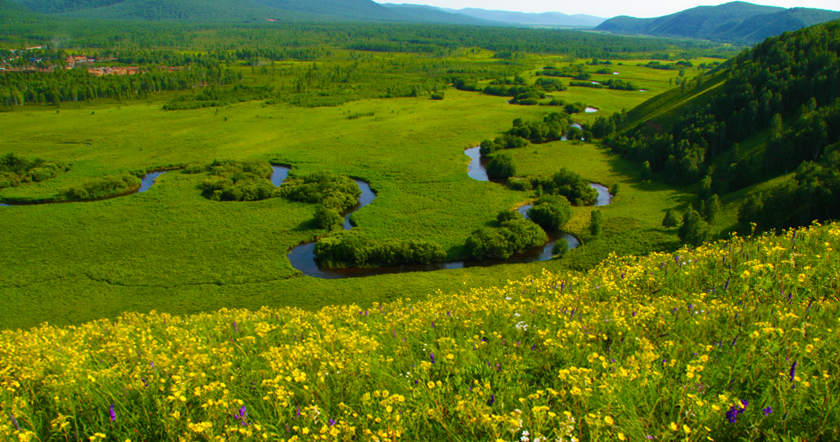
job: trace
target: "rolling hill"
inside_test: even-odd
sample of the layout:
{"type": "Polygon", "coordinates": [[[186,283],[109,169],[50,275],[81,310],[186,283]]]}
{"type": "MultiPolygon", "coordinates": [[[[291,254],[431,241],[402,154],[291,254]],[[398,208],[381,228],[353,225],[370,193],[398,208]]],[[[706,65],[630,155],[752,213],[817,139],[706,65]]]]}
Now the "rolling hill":
{"type": "Polygon", "coordinates": [[[15,0],[23,6],[33,11],[45,14],[90,18],[157,20],[205,20],[236,21],[268,18],[282,21],[305,20],[354,20],[404,22],[417,20],[396,13],[370,0],[84,0],[80,1],[62,0],[15,0]]]}
{"type": "Polygon", "coordinates": [[[610,19],[597,26],[596,30],[620,34],[644,34],[653,36],[694,38],[751,43],[760,41],[768,37],[831,20],[840,19],[840,12],[826,10],[799,8],[786,9],[777,7],[765,6],[742,2],[731,2],[717,6],[702,6],[661,17],[644,19],[625,16],[621,16],[610,19]]]}
{"type": "MultiPolygon", "coordinates": [[[[699,207],[709,207],[710,199],[717,199],[795,171],[795,177],[784,187],[774,188],[762,195],[754,193],[741,208],[739,217],[742,227],[776,231],[793,226],[806,225],[815,219],[826,220],[840,218],[840,100],[840,64],[838,58],[840,35],[840,20],[769,38],[716,69],[692,79],[681,79],[680,86],[650,99],[628,112],[619,131],[606,136],[604,144],[626,157],[633,159],[671,183],[693,186],[697,191],[699,207]]],[[[592,127],[596,134],[610,122],[602,117],[592,127]]]]}

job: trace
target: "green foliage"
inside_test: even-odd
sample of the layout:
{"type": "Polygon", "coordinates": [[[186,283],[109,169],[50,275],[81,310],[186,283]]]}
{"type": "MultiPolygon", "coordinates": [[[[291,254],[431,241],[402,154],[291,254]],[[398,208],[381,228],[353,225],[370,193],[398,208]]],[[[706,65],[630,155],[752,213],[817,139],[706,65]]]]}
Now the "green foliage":
{"type": "Polygon", "coordinates": [[[596,237],[601,236],[603,228],[603,216],[600,210],[597,209],[590,212],[590,226],[589,224],[590,232],[591,237],[596,237]]]}
{"type": "Polygon", "coordinates": [[[564,196],[569,201],[578,206],[587,205],[594,203],[598,195],[597,190],[589,186],[589,182],[580,175],[565,168],[563,168],[550,177],[531,177],[532,188],[541,187],[545,193],[564,196]]]}
{"type": "Polygon", "coordinates": [[[721,210],[720,200],[717,194],[714,194],[704,201],[704,211],[703,215],[706,220],[710,223],[714,223],[717,219],[720,214],[721,210]]]}
{"type": "Polygon", "coordinates": [[[63,189],[60,193],[64,200],[75,201],[92,200],[112,197],[120,195],[136,190],[140,185],[140,179],[133,174],[125,173],[124,174],[112,176],[107,176],[94,180],[87,181],[79,185],[63,189]]]}
{"type": "Polygon", "coordinates": [[[340,229],[343,223],[343,219],[339,213],[322,205],[318,205],[316,208],[313,219],[317,228],[327,230],[340,229]]]}
{"type": "Polygon", "coordinates": [[[567,253],[569,249],[569,245],[568,241],[564,238],[559,238],[552,247],[552,255],[561,257],[567,253]]]}
{"type": "Polygon", "coordinates": [[[543,244],[548,240],[544,231],[536,224],[522,218],[516,218],[501,223],[499,227],[486,227],[474,232],[466,241],[465,248],[469,257],[476,260],[491,259],[506,259],[515,253],[522,252],[543,244]]]}
{"type": "Polygon", "coordinates": [[[757,136],[768,127],[772,133],[764,158],[766,170],[772,173],[788,170],[807,160],[816,161],[833,145],[840,141],[840,91],[829,85],[840,84],[840,51],[836,43],[840,37],[840,23],[829,23],[772,38],[741,54],[734,61],[726,74],[718,74],[710,80],[696,80],[695,92],[685,89],[688,99],[670,112],[682,114],[671,125],[650,120],[629,130],[626,137],[615,133],[606,138],[605,143],[614,151],[639,161],[648,161],[653,171],[662,171],[670,182],[692,185],[709,176],[715,188],[706,185],[702,200],[714,193],[722,194],[754,183],[757,174],[745,172],[747,159],[735,157],[729,164],[715,164],[722,153],[729,151],[738,143],[757,136]]]}
{"type": "Polygon", "coordinates": [[[666,228],[672,228],[678,226],[678,220],[676,215],[673,209],[668,209],[662,221],[662,226],[666,228]]]}
{"type": "MultiPolygon", "coordinates": [[[[215,201],[253,201],[266,199],[275,196],[275,188],[269,181],[272,171],[271,164],[263,160],[241,161],[233,161],[229,160],[223,161],[217,160],[205,167],[209,176],[200,186],[205,196],[215,201]]],[[[189,171],[195,171],[192,167],[189,171]]]]}
{"type": "Polygon", "coordinates": [[[318,265],[325,268],[367,267],[374,266],[391,266],[411,264],[428,264],[442,262],[446,259],[447,254],[439,244],[430,241],[416,240],[379,240],[368,237],[359,228],[350,230],[337,232],[318,241],[315,246],[315,254],[318,265]]]}
{"type": "Polygon", "coordinates": [[[491,159],[486,168],[488,176],[494,179],[508,179],[516,174],[516,166],[512,157],[506,153],[497,153],[491,159]]]}
{"type": "Polygon", "coordinates": [[[550,232],[559,230],[571,219],[572,215],[571,205],[567,199],[563,196],[543,195],[536,201],[532,207],[528,209],[527,214],[530,220],[537,224],[545,230],[550,232]]]}
{"type": "Polygon", "coordinates": [[[48,162],[44,160],[37,158],[33,160],[28,160],[13,153],[8,153],[0,159],[0,189],[8,187],[16,187],[22,184],[42,182],[48,180],[69,169],[69,168],[53,162],[48,162]]]}
{"type": "Polygon", "coordinates": [[[825,156],[821,162],[805,162],[800,165],[792,180],[783,185],[775,187],[764,193],[753,194],[740,206],[738,221],[746,229],[754,222],[758,232],[766,231],[779,232],[783,229],[796,226],[808,225],[814,221],[827,221],[840,218],[840,152],[835,151],[825,156]]]}
{"type": "Polygon", "coordinates": [[[501,210],[497,215],[496,220],[500,225],[505,222],[519,218],[519,214],[514,211],[505,210],[501,210]]]}
{"type": "Polygon", "coordinates": [[[699,213],[690,206],[683,215],[682,225],[679,227],[678,234],[681,241],[685,244],[693,246],[697,246],[710,239],[710,227],[708,223],[702,219],[699,213]]]}
{"type": "Polygon", "coordinates": [[[288,178],[279,189],[280,194],[290,200],[322,205],[331,210],[342,212],[351,208],[357,204],[361,191],[356,183],[350,178],[333,174],[327,171],[321,171],[312,173],[301,178],[288,178]]]}
{"type": "Polygon", "coordinates": [[[522,191],[529,191],[533,189],[533,187],[530,180],[526,178],[516,177],[510,177],[507,182],[507,186],[513,190],[522,191]]]}

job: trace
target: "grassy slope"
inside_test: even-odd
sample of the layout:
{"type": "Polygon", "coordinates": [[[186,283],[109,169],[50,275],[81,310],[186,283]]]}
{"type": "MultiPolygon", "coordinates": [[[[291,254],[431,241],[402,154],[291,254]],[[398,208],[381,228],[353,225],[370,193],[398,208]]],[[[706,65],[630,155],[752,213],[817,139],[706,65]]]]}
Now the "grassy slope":
{"type": "Polygon", "coordinates": [[[143,438],[172,442],[187,437],[243,441],[257,438],[307,440],[322,433],[330,440],[368,439],[510,441],[524,438],[598,440],[837,440],[840,415],[838,371],[838,280],[840,227],[832,225],[746,241],[738,238],[675,253],[609,261],[590,272],[546,272],[484,288],[469,285],[418,301],[405,299],[374,306],[332,306],[313,313],[295,309],[225,310],[198,315],[136,314],[64,328],[52,326],[0,332],[0,409],[8,418],[0,420],[0,435],[5,441],[34,435],[45,442],[73,437],[114,440],[143,438]]]}

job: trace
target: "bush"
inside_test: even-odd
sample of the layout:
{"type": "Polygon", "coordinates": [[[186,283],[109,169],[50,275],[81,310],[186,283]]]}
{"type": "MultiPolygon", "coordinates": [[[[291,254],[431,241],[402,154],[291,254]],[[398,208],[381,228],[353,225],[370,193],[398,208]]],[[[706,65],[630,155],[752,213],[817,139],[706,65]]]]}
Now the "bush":
{"type": "Polygon", "coordinates": [[[315,210],[314,219],[315,225],[320,229],[331,230],[342,227],[343,223],[343,219],[339,213],[329,209],[322,205],[318,205],[315,210]]]}
{"type": "Polygon", "coordinates": [[[679,229],[678,234],[681,241],[685,244],[693,246],[697,246],[708,240],[710,235],[710,227],[708,223],[701,219],[700,215],[691,205],[683,216],[683,222],[679,229]]]}
{"type": "Polygon", "coordinates": [[[552,256],[562,256],[569,251],[569,245],[568,241],[564,238],[559,238],[555,243],[552,248],[552,256]]]}
{"type": "Polygon", "coordinates": [[[516,174],[516,167],[513,158],[509,155],[505,153],[499,153],[501,154],[496,154],[488,164],[486,169],[489,177],[495,179],[507,179],[516,174]]]}
{"type": "Polygon", "coordinates": [[[106,198],[123,194],[139,187],[141,182],[139,178],[126,172],[125,174],[112,176],[106,176],[96,180],[86,182],[78,186],[71,187],[60,191],[60,195],[67,200],[89,200],[106,198]]]}
{"type": "MultiPolygon", "coordinates": [[[[217,160],[203,168],[211,175],[201,183],[201,187],[204,195],[215,201],[255,201],[269,198],[275,195],[275,188],[270,181],[272,170],[270,163],[264,160],[238,161],[221,161],[217,160]]],[[[193,173],[197,168],[194,167],[188,167],[189,173],[193,173]]]]}
{"type": "Polygon", "coordinates": [[[410,240],[406,241],[398,240],[380,240],[369,238],[359,229],[340,231],[321,239],[316,243],[314,251],[318,265],[327,268],[367,267],[376,266],[389,266],[415,264],[428,264],[442,262],[446,259],[447,254],[439,244],[430,241],[410,240]]]}
{"type": "Polygon", "coordinates": [[[436,100],[443,100],[444,98],[444,93],[442,92],[435,92],[431,94],[431,99],[436,100]]]}
{"type": "Polygon", "coordinates": [[[534,205],[527,211],[528,217],[535,223],[547,231],[553,231],[558,230],[569,221],[572,215],[571,207],[569,202],[564,196],[556,196],[544,195],[538,199],[534,205]]]}
{"type": "Polygon", "coordinates": [[[508,187],[513,190],[524,191],[529,191],[533,189],[531,182],[528,179],[524,178],[510,177],[507,182],[508,187]]]}
{"type": "Polygon", "coordinates": [[[317,204],[321,204],[329,209],[340,213],[353,207],[358,203],[358,197],[361,196],[361,191],[356,183],[350,178],[336,175],[330,172],[318,171],[301,178],[287,179],[279,190],[279,194],[291,200],[317,204]]]}
{"type": "Polygon", "coordinates": [[[469,257],[476,260],[491,259],[507,259],[513,254],[544,244],[547,240],[545,232],[532,222],[521,218],[516,218],[504,222],[497,228],[490,227],[481,229],[475,232],[466,240],[465,247],[469,257]]]}
{"type": "Polygon", "coordinates": [[[579,175],[564,168],[550,178],[542,177],[535,177],[531,178],[531,183],[533,188],[541,187],[544,193],[565,196],[573,205],[589,205],[595,202],[598,195],[597,191],[589,185],[588,181],[585,180],[579,175]]]}

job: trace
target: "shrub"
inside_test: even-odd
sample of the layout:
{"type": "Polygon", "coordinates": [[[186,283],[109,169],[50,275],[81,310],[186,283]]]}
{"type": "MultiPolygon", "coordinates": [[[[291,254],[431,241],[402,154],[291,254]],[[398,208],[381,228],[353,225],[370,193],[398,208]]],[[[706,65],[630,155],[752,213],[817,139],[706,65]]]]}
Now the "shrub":
{"type": "Polygon", "coordinates": [[[481,229],[473,233],[465,242],[465,247],[469,257],[476,260],[491,259],[507,259],[513,254],[527,250],[545,243],[547,239],[545,232],[532,222],[521,218],[516,218],[501,223],[499,227],[490,227],[481,229]]]}
{"type": "Polygon", "coordinates": [[[356,183],[350,178],[336,175],[330,172],[318,171],[301,178],[287,179],[279,190],[279,194],[291,200],[317,204],[321,204],[327,208],[337,212],[342,212],[355,206],[358,202],[361,191],[356,183]]]}
{"type": "Polygon", "coordinates": [[[571,207],[569,202],[564,196],[558,196],[544,195],[538,199],[534,205],[527,212],[529,218],[545,230],[550,231],[558,230],[569,221],[572,215],[571,207]]]}
{"type": "Polygon", "coordinates": [[[489,177],[496,179],[507,179],[516,174],[516,167],[513,158],[509,155],[505,153],[499,153],[501,154],[496,154],[488,164],[486,169],[489,177]]]}

